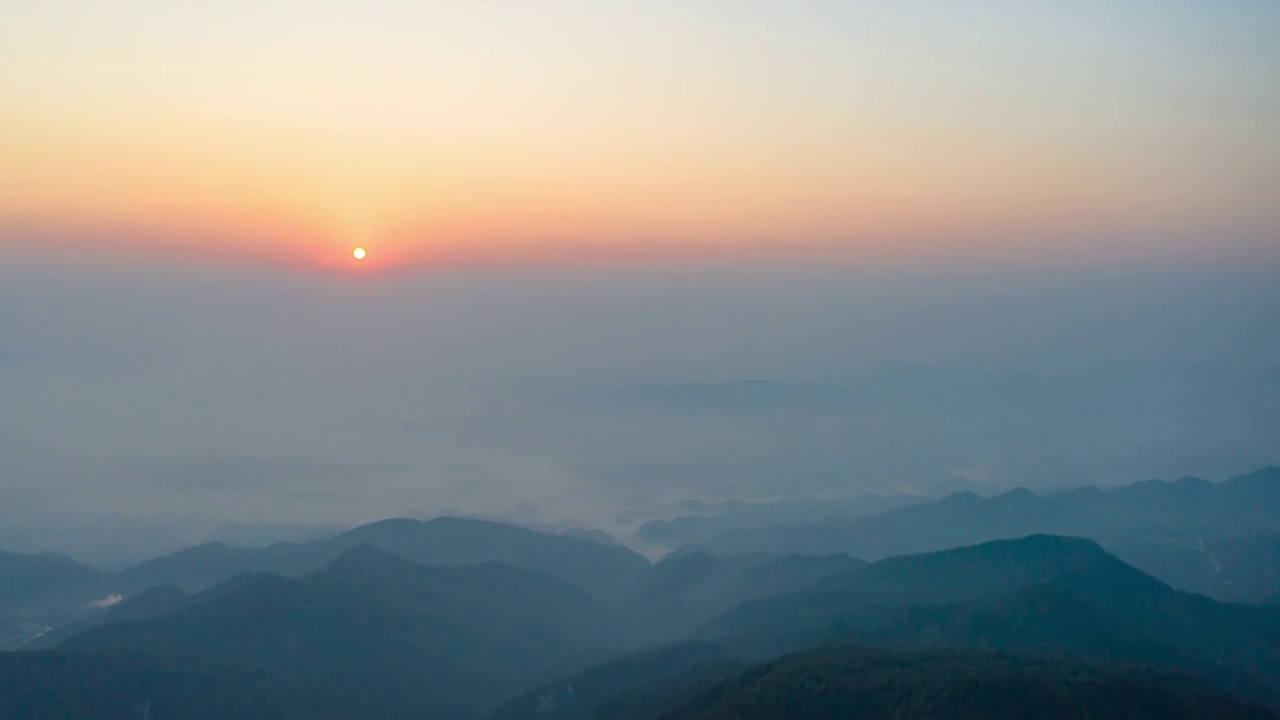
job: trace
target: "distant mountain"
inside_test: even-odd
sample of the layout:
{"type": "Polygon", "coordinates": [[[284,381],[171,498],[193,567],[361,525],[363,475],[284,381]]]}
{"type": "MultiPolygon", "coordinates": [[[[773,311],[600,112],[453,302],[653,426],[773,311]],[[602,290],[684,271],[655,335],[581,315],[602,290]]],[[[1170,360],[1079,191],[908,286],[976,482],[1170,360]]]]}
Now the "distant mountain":
{"type": "Polygon", "coordinates": [[[651,567],[621,593],[618,605],[649,642],[672,640],[683,637],[698,626],[744,601],[778,596],[798,587],[806,587],[817,581],[865,565],[862,561],[840,554],[825,556],[788,555],[784,556],[756,555],[726,558],[717,558],[697,552],[685,555],[669,557],[651,567]]]}
{"type": "Polygon", "coordinates": [[[104,573],[65,556],[51,553],[27,554],[0,552],[0,650],[20,647],[39,637],[52,627],[76,620],[89,612],[87,605],[106,596],[104,573]]]}
{"type": "Polygon", "coordinates": [[[1182,542],[1134,543],[1118,546],[1113,549],[1119,557],[1145,572],[1164,579],[1179,588],[1237,602],[1264,602],[1280,593],[1280,532],[1270,532],[1260,535],[1241,538],[1200,537],[1182,542]]]}
{"type": "Polygon", "coordinates": [[[1092,664],[1059,658],[1043,659],[970,650],[898,651],[852,647],[835,647],[802,651],[744,671],[736,676],[676,697],[657,697],[654,704],[627,713],[611,708],[610,720],[638,720],[659,717],[669,720],[787,720],[800,717],[821,720],[855,717],[868,720],[932,720],[936,718],[981,718],[985,720],[1046,720],[1088,718],[1125,718],[1131,720],[1268,720],[1278,717],[1273,711],[1223,693],[1188,677],[1164,672],[1092,664]]]}
{"type": "Polygon", "coordinates": [[[1038,533],[1087,537],[1114,549],[1145,543],[1196,543],[1201,538],[1241,539],[1280,531],[1280,467],[1269,467],[1216,484],[1190,477],[1173,482],[1149,481],[1107,490],[1089,487],[1041,495],[1022,489],[987,498],[971,493],[958,493],[933,502],[869,516],[825,520],[722,533],[713,540],[693,547],[715,555],[738,555],[759,552],[817,554],[839,552],[870,559],[925,552],[1038,533]]]}
{"type": "Polygon", "coordinates": [[[263,573],[241,575],[197,595],[176,610],[141,620],[99,626],[72,637],[58,647],[64,651],[120,651],[160,657],[195,658],[246,671],[285,672],[308,688],[319,703],[341,717],[429,717],[447,719],[478,718],[502,698],[600,658],[617,632],[607,611],[583,591],[567,581],[496,563],[454,567],[425,567],[369,545],[360,545],[340,555],[319,571],[296,580],[263,573]]]}
{"type": "Polygon", "coordinates": [[[199,591],[244,572],[267,572],[293,577],[315,571],[344,552],[365,543],[423,564],[451,566],[496,561],[566,579],[592,592],[608,592],[639,576],[650,565],[643,557],[624,547],[566,535],[551,534],[484,520],[444,517],[432,520],[392,519],[361,526],[329,538],[302,543],[278,543],[265,548],[242,548],[211,542],[129,567],[115,577],[121,592],[137,591],[157,585],[173,585],[188,591],[199,591]]]}
{"type": "MultiPolygon", "coordinates": [[[[672,645],[608,662],[526,693],[503,706],[493,720],[609,718],[753,717],[751,706],[734,706],[706,716],[701,700],[720,696],[716,687],[743,658],[767,658],[793,649],[851,642],[880,648],[859,662],[876,664],[885,658],[926,658],[919,670],[902,665],[897,683],[887,674],[854,696],[824,706],[833,687],[821,650],[802,653],[793,670],[807,677],[798,688],[776,690],[784,696],[761,717],[846,717],[857,707],[857,717],[914,717],[1029,717],[1054,716],[1147,717],[1125,711],[1126,703],[1155,703],[1152,717],[1269,717],[1259,707],[1227,697],[1225,693],[1269,703],[1280,702],[1280,609],[1223,604],[1175,590],[1116,559],[1091,540],[1039,535],[933,553],[899,557],[818,576],[808,582],[776,583],[773,591],[790,593],[742,603],[701,630],[710,645],[672,645]],[[1028,704],[1000,709],[994,706],[1008,693],[1048,693],[1061,707],[1028,704]],[[1024,689],[1004,685],[1008,668],[1036,668],[1024,689]],[[962,648],[1035,653],[1013,659],[962,648]],[[990,696],[965,696],[974,684],[991,683],[990,696]],[[955,668],[935,665],[941,656],[956,660],[955,668]],[[1117,666],[1152,667],[1159,671],[1116,670],[1117,666]]],[[[738,582],[739,574],[779,562],[754,556],[722,559],[694,553],[658,562],[632,589],[636,606],[663,609],[660,602],[708,592],[738,582]]],[[[773,690],[752,686],[744,697],[769,697],[773,690]]]]}
{"type": "MultiPolygon", "coordinates": [[[[192,703],[240,681],[211,707],[262,700],[281,718],[430,717],[436,720],[535,720],[715,717],[847,717],[852,703],[868,716],[892,707],[895,716],[997,717],[1046,708],[1063,716],[1144,717],[1143,702],[1173,717],[1269,717],[1221,693],[1280,704],[1280,606],[1233,605],[1174,590],[1082,538],[1034,535],[866,563],[846,556],[758,555],[722,558],[696,552],[672,556],[608,591],[590,594],[569,580],[500,562],[425,566],[365,541],[339,552],[318,570],[293,579],[264,572],[245,573],[191,596],[176,588],[157,588],[117,603],[77,626],[53,631],[56,653],[0,655],[0,709],[18,704],[31,716],[107,717],[73,688],[91,688],[115,708],[144,700],[192,703]],[[769,675],[778,664],[742,671],[743,667],[795,650],[849,643],[881,650],[809,650],[782,675],[769,675]],[[861,653],[861,674],[843,666],[844,652],[861,653]],[[684,635],[686,641],[637,651],[636,646],[684,635]],[[1033,653],[1016,661],[974,649],[1033,653]],[[1004,709],[994,708],[996,696],[1013,699],[1004,709]],[[6,697],[4,688],[20,685],[24,693],[6,697]],[[1160,671],[1118,670],[1116,666],[1152,667],[1160,671]],[[103,657],[123,658],[117,666],[104,667],[103,657]]],[[[363,531],[386,544],[413,547],[425,523],[399,521],[363,531]]],[[[314,561],[334,540],[284,547],[289,562],[314,561]]],[[[493,547],[508,553],[506,529],[493,547]]]]}
{"type": "Polygon", "coordinates": [[[1032,535],[1015,540],[996,541],[939,552],[889,558],[815,583],[814,590],[855,592],[888,601],[936,604],[978,597],[991,597],[1030,583],[1052,583],[1093,596],[1123,600],[1171,595],[1173,591],[1166,585],[1127,565],[1105,551],[1095,542],[1079,538],[1044,535],[1032,535]]]}
{"type": "Polygon", "coordinates": [[[966,600],[994,598],[1030,584],[1052,584],[1092,596],[1127,602],[1136,599],[1161,598],[1175,594],[1172,589],[1115,559],[1090,540],[1038,535],[1014,540],[992,542],[946,551],[890,558],[830,577],[776,598],[742,603],[707,626],[703,633],[712,636],[788,637],[799,632],[820,636],[829,629],[850,622],[865,628],[890,621],[899,609],[915,605],[934,606],[966,600]]]}
{"type": "Polygon", "coordinates": [[[603,604],[567,580],[492,561],[455,567],[421,565],[367,544],[351,549],[307,579],[327,587],[351,588],[439,618],[454,618],[460,626],[476,625],[506,643],[518,641],[532,653],[543,649],[549,654],[586,650],[614,649],[623,628],[603,604]]]}
{"type": "Polygon", "coordinates": [[[101,589],[102,573],[65,556],[51,553],[21,554],[0,551],[0,613],[46,608],[49,604],[87,603],[95,599],[101,589]]]}
{"type": "Polygon", "coordinates": [[[752,652],[771,653],[836,637],[887,643],[969,645],[1078,654],[1097,658],[1156,663],[1193,671],[1234,688],[1249,688],[1257,694],[1280,699],[1280,609],[1218,603],[1202,596],[1178,592],[1116,559],[1094,543],[1076,538],[1034,536],[933,553],[892,558],[823,580],[788,596],[744,603],[704,628],[703,634],[752,652]]]}
{"type": "Polygon", "coordinates": [[[635,578],[650,565],[643,556],[627,548],[569,536],[534,531],[522,527],[495,522],[448,517],[423,522],[399,519],[387,520],[357,528],[318,544],[344,548],[360,543],[367,543],[423,564],[436,565],[459,565],[490,561],[497,561],[566,579],[594,593],[618,587],[635,578]]]}
{"type": "Polygon", "coordinates": [[[154,587],[103,609],[81,620],[57,627],[22,645],[22,649],[47,649],[56,647],[67,639],[98,626],[149,618],[183,607],[191,602],[191,596],[178,588],[166,585],[154,587]]]}
{"type": "Polygon", "coordinates": [[[304,572],[305,564],[297,568],[288,567],[287,559],[294,546],[278,544],[265,549],[232,546],[219,542],[208,542],[137,564],[120,571],[112,580],[112,586],[125,593],[137,592],[160,585],[177,587],[187,591],[197,591],[207,588],[241,573],[274,570],[295,574],[304,572]]]}
{"type": "Polygon", "coordinates": [[[659,519],[646,522],[637,531],[637,536],[647,542],[666,547],[670,547],[710,541],[722,533],[764,528],[773,525],[816,521],[834,517],[856,517],[880,513],[907,506],[925,503],[934,498],[926,496],[898,494],[894,495],[866,494],[847,498],[799,498],[757,503],[734,501],[715,503],[689,503],[688,508],[693,514],[678,516],[669,520],[659,519]]]}

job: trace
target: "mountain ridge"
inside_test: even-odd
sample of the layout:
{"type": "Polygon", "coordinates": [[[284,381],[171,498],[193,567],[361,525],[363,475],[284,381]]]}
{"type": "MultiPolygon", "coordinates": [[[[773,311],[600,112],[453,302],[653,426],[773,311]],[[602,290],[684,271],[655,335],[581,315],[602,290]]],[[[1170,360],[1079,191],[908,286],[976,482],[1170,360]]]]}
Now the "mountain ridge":
{"type": "MultiPolygon", "coordinates": [[[[1116,552],[1149,544],[1193,549],[1206,541],[1228,543],[1280,532],[1280,466],[1268,466],[1212,484],[1192,477],[1169,481],[1146,481],[1105,489],[1086,486],[1039,494],[1022,487],[987,498],[965,490],[937,500],[877,514],[725,532],[710,541],[677,548],[675,555],[698,551],[716,555],[738,555],[758,552],[822,554],[841,551],[871,561],[1036,534],[1070,535],[1089,538],[1116,552]]],[[[1212,566],[1202,567],[1196,577],[1182,580],[1195,588],[1211,591],[1219,597],[1260,601],[1280,591],[1280,563],[1265,566],[1275,580],[1243,592],[1235,588],[1249,583],[1247,577],[1218,577],[1212,566]]],[[[1142,553],[1133,553],[1134,560],[1142,562],[1142,553]]],[[[1147,568],[1161,569],[1154,560],[1147,568]]],[[[1171,571],[1164,579],[1180,576],[1171,571]]]]}
{"type": "Polygon", "coordinates": [[[351,548],[368,543],[423,565],[461,565],[494,560],[567,579],[594,592],[606,591],[631,580],[649,566],[648,560],[621,545],[608,545],[567,535],[552,534],[492,521],[447,516],[424,521],[405,518],[391,518],[363,525],[327,538],[301,543],[277,543],[265,548],[243,548],[212,542],[189,548],[127,568],[116,576],[126,589],[135,591],[159,584],[175,585],[189,591],[200,591],[242,572],[263,571],[294,577],[313,572],[351,548]]]}

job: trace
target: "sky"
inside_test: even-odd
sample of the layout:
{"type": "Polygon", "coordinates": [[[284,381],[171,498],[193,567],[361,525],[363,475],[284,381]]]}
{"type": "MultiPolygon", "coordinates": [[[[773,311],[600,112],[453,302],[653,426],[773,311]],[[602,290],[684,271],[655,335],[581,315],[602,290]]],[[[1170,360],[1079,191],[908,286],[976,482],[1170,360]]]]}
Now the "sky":
{"type": "Polygon", "coordinates": [[[9,0],[0,5],[0,221],[6,244],[28,252],[101,250],[314,269],[344,262],[353,245],[366,245],[383,267],[682,258],[691,255],[831,253],[856,259],[1124,257],[1149,253],[1263,252],[1280,225],[1274,194],[1280,172],[1280,88],[1275,81],[1280,10],[1273,2],[924,3],[616,2],[496,0],[492,2],[150,1],[9,0]]]}
{"type": "Polygon", "coordinates": [[[1280,459],[1280,82],[1280,3],[934,3],[285,1],[95,2],[0,0],[0,550],[58,550],[113,565],[214,536],[225,521],[267,526],[261,537],[390,517],[471,512],[549,527],[596,527],[626,539],[644,519],[677,514],[685,501],[1104,485],[1194,474],[1218,480],[1280,459]]]}

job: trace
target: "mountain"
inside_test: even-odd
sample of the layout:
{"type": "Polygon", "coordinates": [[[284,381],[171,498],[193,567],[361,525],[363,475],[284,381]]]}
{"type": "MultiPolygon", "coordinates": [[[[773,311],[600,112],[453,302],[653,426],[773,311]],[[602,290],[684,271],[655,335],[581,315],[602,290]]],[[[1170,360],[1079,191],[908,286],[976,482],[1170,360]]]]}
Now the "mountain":
{"type": "MultiPolygon", "coordinates": [[[[937,552],[889,558],[868,565],[845,555],[716,557],[696,552],[668,557],[611,592],[593,595],[562,578],[494,561],[463,565],[424,566],[366,542],[347,548],[316,571],[294,579],[263,572],[245,573],[191,596],[176,588],[157,588],[107,608],[75,629],[65,627],[53,654],[27,652],[2,657],[0,685],[46,688],[53,696],[23,691],[21,704],[28,711],[72,713],[76,687],[94,688],[112,703],[139,702],[141,696],[193,703],[240,677],[244,689],[226,694],[225,702],[251,702],[257,692],[282,717],[430,717],[445,720],[474,720],[492,712],[497,720],[656,717],[753,717],[752,712],[848,713],[850,701],[874,718],[883,706],[905,714],[933,709],[946,718],[991,711],[991,696],[1043,696],[1055,712],[1118,713],[1107,701],[1152,703],[1173,717],[1198,717],[1205,707],[1247,718],[1257,708],[1224,698],[1223,692],[1261,702],[1280,703],[1280,607],[1237,605],[1175,590],[1121,561],[1091,540],[1036,534],[937,552]],[[812,683],[802,694],[786,685],[749,686],[748,694],[764,702],[779,692],[784,704],[753,706],[702,704],[743,680],[743,665],[805,648],[850,643],[869,647],[855,695],[826,695],[847,684],[846,669],[829,676],[826,655],[805,654],[812,683]],[[1063,669],[1010,681],[1004,658],[975,650],[1032,653],[1026,667],[1063,669]],[[637,639],[655,643],[687,633],[696,639],[636,652],[637,639]],[[1158,668],[1159,673],[1092,669],[1085,662],[1158,668]],[[902,682],[893,685],[880,667],[899,667],[902,682]],[[1198,679],[1193,682],[1159,680],[1174,672],[1198,679]],[[137,691],[103,690],[116,680],[137,691]],[[104,668],[104,657],[124,658],[118,667],[104,668]]],[[[412,523],[368,531],[388,545],[421,536],[412,523]]],[[[307,552],[329,552],[329,547],[306,544],[307,552]]]]}
{"type": "Polygon", "coordinates": [[[1269,467],[1215,484],[1190,477],[1173,482],[1147,481],[1107,490],[1087,487],[1041,495],[1022,489],[987,498],[966,491],[936,501],[869,516],[840,518],[724,532],[711,541],[690,547],[715,555],[739,555],[759,552],[820,554],[838,552],[869,559],[925,552],[1038,533],[1087,537],[1115,549],[1153,543],[1189,545],[1207,537],[1234,540],[1280,533],[1280,467],[1269,467]]]}
{"type": "Polygon", "coordinates": [[[43,720],[47,718],[74,718],[78,720],[118,720],[138,718],[181,718],[185,720],[298,720],[325,717],[322,709],[307,701],[308,693],[280,678],[226,668],[194,660],[163,659],[128,653],[72,653],[44,651],[40,652],[0,653],[0,717],[12,720],[43,720]]]}
{"type": "Polygon", "coordinates": [[[1066,588],[1051,584],[1027,584],[998,597],[959,601],[940,605],[909,605],[898,610],[889,622],[863,635],[878,642],[911,645],[974,646],[1034,651],[1050,654],[1066,654],[1103,660],[1169,664],[1176,661],[1176,649],[1149,639],[1114,613],[1066,588]]]}
{"type": "Polygon", "coordinates": [[[622,546],[606,544],[567,535],[550,534],[485,520],[445,517],[432,520],[392,519],[361,526],[328,538],[302,543],[278,543],[265,548],[244,548],[209,542],[127,568],[114,579],[121,592],[135,592],[157,585],[173,585],[192,592],[203,590],[238,574],[248,572],[268,572],[294,578],[316,570],[348,550],[365,543],[423,564],[452,566],[494,561],[566,579],[592,592],[609,592],[640,575],[650,565],[642,556],[622,546]]]}
{"type": "Polygon", "coordinates": [[[400,519],[387,520],[359,527],[321,543],[344,549],[359,543],[367,543],[423,564],[436,565],[459,565],[489,561],[496,561],[566,579],[592,592],[600,592],[620,586],[640,575],[650,564],[643,556],[623,546],[606,544],[569,535],[545,533],[497,522],[448,517],[423,522],[400,519]]]}
{"type": "Polygon", "coordinates": [[[565,580],[493,561],[457,567],[423,566],[367,544],[348,551],[309,578],[328,586],[348,587],[439,618],[453,618],[460,627],[474,627],[506,643],[518,641],[531,652],[611,649],[616,645],[623,628],[606,607],[577,586],[565,580]]]}
{"type": "Polygon", "coordinates": [[[33,554],[11,553],[0,551],[0,614],[46,609],[50,606],[83,605],[97,598],[101,590],[102,573],[65,556],[51,553],[33,554]]]}
{"type": "Polygon", "coordinates": [[[720,558],[696,552],[666,558],[650,568],[622,592],[617,606],[644,633],[643,637],[650,642],[673,640],[683,637],[699,625],[726,611],[742,601],[778,596],[793,588],[807,586],[819,580],[866,564],[842,554],[823,556],[790,555],[782,556],[760,555],[720,558]]]}
{"type": "Polygon", "coordinates": [[[91,612],[89,605],[107,594],[103,573],[63,555],[50,553],[30,554],[0,552],[0,650],[22,647],[46,633],[53,627],[77,620],[91,612]]]}
{"type": "Polygon", "coordinates": [[[1090,718],[1124,718],[1131,720],[1268,720],[1278,717],[1272,710],[1231,696],[1186,676],[1157,671],[969,650],[899,651],[853,647],[830,647],[799,652],[744,671],[735,676],[674,698],[664,697],[629,714],[611,708],[610,720],[657,718],[668,720],[785,720],[798,717],[820,720],[854,717],[869,720],[931,720],[937,718],[967,718],[989,720],[1044,720],[1090,718]]]}
{"type": "Polygon", "coordinates": [[[93,627],[148,618],[178,609],[190,603],[191,596],[177,587],[157,586],[105,608],[83,619],[54,628],[23,645],[22,649],[45,649],[54,648],[69,638],[84,632],[93,627]]]}
{"type": "Polygon", "coordinates": [[[719,678],[741,666],[725,648],[715,644],[695,641],[657,647],[600,663],[580,673],[531,690],[505,703],[490,716],[490,720],[585,720],[599,716],[601,708],[624,693],[646,686],[708,675],[719,678]]]}
{"type": "Polygon", "coordinates": [[[1156,618],[1150,624],[1054,585],[1027,585],[1005,595],[993,598],[963,601],[940,606],[912,606],[898,610],[890,621],[872,629],[847,633],[848,637],[860,642],[909,647],[969,647],[992,648],[1166,668],[1192,674],[1234,694],[1275,704],[1280,695],[1275,678],[1276,656],[1266,637],[1249,637],[1247,630],[1231,629],[1225,642],[1221,639],[1222,627],[1192,619],[1182,626],[1156,618]]]}
{"type": "Polygon", "coordinates": [[[220,542],[207,542],[125,568],[112,579],[112,586],[125,593],[136,592],[160,585],[177,587],[187,591],[202,590],[244,572],[267,571],[285,563],[286,550],[294,546],[279,544],[263,549],[231,546],[220,542]]]}
{"type": "Polygon", "coordinates": [[[1134,543],[1117,546],[1114,550],[1119,557],[1145,572],[1164,579],[1179,588],[1208,595],[1220,599],[1239,602],[1263,603],[1280,592],[1280,533],[1271,532],[1260,535],[1241,538],[1198,537],[1193,541],[1157,543],[1134,543]]]}
{"type": "Polygon", "coordinates": [[[825,580],[788,596],[744,603],[706,626],[701,633],[749,652],[768,654],[836,637],[884,643],[970,645],[1077,654],[1090,657],[1160,664],[1196,672],[1233,688],[1251,688],[1256,695],[1280,699],[1280,644],[1280,608],[1222,604],[1205,597],[1179,592],[1125,564],[1088,540],[1034,536],[941,552],[887,559],[825,580]]]}
{"type": "Polygon", "coordinates": [[[367,544],[348,550],[319,571],[295,580],[259,572],[241,575],[197,595],[177,610],[140,620],[94,627],[61,643],[58,650],[137,653],[162,658],[195,658],[248,672],[280,673],[311,689],[311,696],[339,717],[393,717],[478,718],[501,699],[602,657],[616,633],[610,614],[582,590],[564,580],[497,563],[452,567],[424,567],[367,544]]]}
{"type": "Polygon", "coordinates": [[[1115,599],[1167,596],[1173,592],[1168,586],[1123,563],[1088,539],[1045,535],[1032,535],[1020,539],[996,541],[944,551],[889,558],[821,581],[814,586],[815,590],[855,592],[889,601],[931,604],[998,595],[1029,583],[1052,583],[1091,595],[1115,599]]]}
{"type": "MultiPolygon", "coordinates": [[[[950,653],[959,658],[990,658],[963,648],[1032,653],[1042,659],[1017,661],[1067,669],[1063,679],[1077,678],[1084,661],[1150,667],[1198,678],[1192,685],[1221,700],[1224,692],[1268,703],[1280,702],[1280,609],[1231,605],[1177,591],[1118,560],[1094,542],[1078,538],[1038,535],[933,553],[891,558],[778,588],[792,593],[743,602],[699,631],[715,650],[713,657],[679,672],[664,672],[648,659],[667,656],[672,667],[697,654],[673,645],[608,663],[525,694],[503,706],[501,720],[528,718],[686,718],[662,700],[691,693],[721,680],[739,659],[764,659],[799,648],[848,643],[881,648],[873,653],[950,653]],[[617,694],[603,701],[606,687],[617,694]]],[[[720,559],[696,553],[658,562],[636,585],[698,589],[701,579],[763,564],[758,557],[720,559]]],[[[821,668],[805,668],[812,681],[784,705],[761,717],[827,717],[806,704],[827,690],[821,668]]],[[[1059,687],[1052,694],[1075,697],[1062,713],[1093,712],[1107,718],[1119,710],[1094,705],[1088,686],[1101,688],[1116,678],[1101,672],[1085,684],[1059,687]]],[[[987,669],[979,663],[979,677],[969,677],[967,666],[957,666],[960,676],[905,670],[902,682],[944,693],[948,682],[978,682],[987,669]]],[[[962,708],[944,705],[923,717],[965,717],[962,708]]],[[[1161,705],[1168,717],[1218,717],[1212,714],[1178,715],[1188,710],[1175,703],[1161,705]]],[[[1158,683],[1164,702],[1186,684],[1179,680],[1158,683]]],[[[851,710],[843,699],[829,710],[838,718],[851,710]]],[[[733,707],[722,717],[752,717],[744,708],[733,707]]],[[[859,701],[875,706],[879,688],[859,701]]],[[[889,705],[909,714],[886,717],[913,717],[897,700],[889,705]]],[[[654,602],[637,590],[637,606],[654,602]]],[[[1037,692],[1049,692],[1050,686],[1032,683],[1037,692]]],[[[989,704],[1005,691],[993,689],[989,704]]],[[[929,696],[923,703],[950,701],[929,696]]],[[[1112,687],[1118,694],[1127,680],[1112,687]]]]}
{"type": "Polygon", "coordinates": [[[931,497],[901,494],[891,495],[866,494],[847,498],[797,498],[766,502],[729,501],[717,503],[690,502],[687,507],[693,514],[677,516],[671,519],[657,519],[646,522],[637,531],[637,536],[646,542],[665,547],[671,547],[711,541],[719,535],[727,532],[756,530],[775,525],[818,521],[833,517],[855,517],[876,514],[907,506],[926,503],[931,497]]]}
{"type": "Polygon", "coordinates": [[[1052,584],[1095,597],[1122,603],[1168,597],[1175,591],[1119,561],[1090,540],[1038,535],[1015,540],[997,541],[952,550],[890,558],[826,578],[781,597],[745,602],[706,626],[701,633],[711,636],[787,637],[797,633],[818,633],[850,621],[867,628],[889,621],[899,609],[916,605],[939,605],[966,600],[994,598],[1029,584],[1052,584]]]}

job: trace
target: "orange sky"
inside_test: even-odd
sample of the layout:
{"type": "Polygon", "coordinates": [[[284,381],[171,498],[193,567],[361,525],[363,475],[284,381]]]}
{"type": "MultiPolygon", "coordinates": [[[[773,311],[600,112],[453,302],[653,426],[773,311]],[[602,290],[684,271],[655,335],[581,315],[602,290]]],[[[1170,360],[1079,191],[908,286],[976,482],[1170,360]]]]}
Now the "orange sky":
{"type": "Polygon", "coordinates": [[[11,2],[0,13],[0,246],[160,253],[321,267],[345,259],[356,243],[370,248],[370,263],[547,261],[828,250],[853,256],[967,254],[1012,242],[1051,244],[1075,236],[1099,251],[1195,236],[1200,243],[1263,243],[1280,235],[1280,212],[1269,199],[1280,178],[1280,89],[1264,80],[1278,58],[1262,32],[1278,15],[1258,5],[1257,17],[1144,17],[1130,10],[1036,10],[998,3],[984,10],[914,12],[823,5],[734,11],[730,4],[491,3],[128,2],[11,2]]]}

